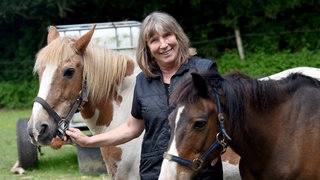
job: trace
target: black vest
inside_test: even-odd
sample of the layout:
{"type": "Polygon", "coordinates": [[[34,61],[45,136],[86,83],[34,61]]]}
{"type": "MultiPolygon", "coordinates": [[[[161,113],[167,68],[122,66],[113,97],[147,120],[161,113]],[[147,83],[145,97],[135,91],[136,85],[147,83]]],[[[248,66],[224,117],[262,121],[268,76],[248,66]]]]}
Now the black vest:
{"type": "MultiPolygon", "coordinates": [[[[159,69],[154,69],[153,73],[159,76],[152,78],[148,78],[142,73],[138,74],[135,87],[131,114],[138,119],[143,119],[145,122],[145,132],[142,147],[140,167],[140,173],[141,179],[151,180],[152,179],[158,179],[164,152],[166,151],[170,136],[170,128],[167,121],[170,111],[168,104],[168,96],[166,87],[163,82],[162,75],[159,69]]],[[[204,59],[194,56],[189,59],[189,61],[182,65],[171,79],[169,89],[169,93],[173,90],[176,85],[191,71],[195,68],[200,72],[212,69],[217,70],[215,62],[211,60],[204,59]]]]}

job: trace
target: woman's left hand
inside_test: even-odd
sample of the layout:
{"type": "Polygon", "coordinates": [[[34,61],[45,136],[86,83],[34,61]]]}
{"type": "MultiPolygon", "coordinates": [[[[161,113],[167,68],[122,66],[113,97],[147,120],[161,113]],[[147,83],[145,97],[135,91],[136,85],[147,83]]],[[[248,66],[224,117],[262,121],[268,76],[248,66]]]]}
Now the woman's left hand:
{"type": "Polygon", "coordinates": [[[90,137],[86,135],[80,130],[79,129],[70,127],[66,132],[67,135],[75,141],[76,141],[77,144],[81,146],[87,146],[89,141],[89,139],[90,137]]]}

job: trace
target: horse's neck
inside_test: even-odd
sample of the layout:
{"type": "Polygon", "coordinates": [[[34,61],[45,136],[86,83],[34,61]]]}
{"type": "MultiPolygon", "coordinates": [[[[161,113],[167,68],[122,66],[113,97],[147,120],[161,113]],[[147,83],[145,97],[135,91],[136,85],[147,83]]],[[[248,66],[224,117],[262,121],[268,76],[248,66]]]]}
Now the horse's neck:
{"type": "Polygon", "coordinates": [[[245,108],[245,116],[239,130],[235,131],[233,130],[235,129],[229,130],[237,133],[232,133],[232,143],[230,143],[230,146],[235,152],[244,157],[246,157],[248,154],[254,155],[254,157],[258,157],[262,154],[268,156],[268,152],[272,152],[272,148],[270,145],[278,139],[274,136],[281,130],[281,126],[282,120],[287,117],[281,116],[283,111],[287,111],[291,104],[285,103],[279,103],[274,106],[270,106],[265,109],[261,109],[261,107],[256,107],[256,101],[251,101],[245,108]]]}

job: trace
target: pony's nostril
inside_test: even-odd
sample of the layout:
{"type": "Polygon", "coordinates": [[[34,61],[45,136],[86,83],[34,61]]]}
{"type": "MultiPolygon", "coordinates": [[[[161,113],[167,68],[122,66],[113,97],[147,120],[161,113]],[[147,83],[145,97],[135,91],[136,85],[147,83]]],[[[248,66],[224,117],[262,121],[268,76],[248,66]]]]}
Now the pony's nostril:
{"type": "Polygon", "coordinates": [[[40,134],[44,134],[47,130],[48,129],[48,125],[46,124],[42,124],[40,127],[40,134]]]}

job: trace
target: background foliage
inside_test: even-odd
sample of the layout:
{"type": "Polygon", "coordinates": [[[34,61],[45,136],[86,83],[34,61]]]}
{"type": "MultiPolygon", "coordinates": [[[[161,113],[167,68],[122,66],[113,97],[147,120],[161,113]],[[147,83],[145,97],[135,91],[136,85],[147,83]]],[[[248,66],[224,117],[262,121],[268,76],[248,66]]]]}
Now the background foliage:
{"type": "Polygon", "coordinates": [[[0,75],[0,107],[17,108],[30,106],[38,88],[37,79],[32,73],[34,58],[38,50],[46,45],[47,26],[52,25],[73,24],[133,20],[141,21],[146,15],[153,11],[164,11],[174,16],[182,26],[190,38],[192,45],[197,48],[200,55],[218,61],[218,65],[222,72],[237,68],[255,76],[263,76],[292,67],[305,65],[320,67],[317,56],[320,45],[320,1],[310,0],[271,0],[267,1],[261,0],[231,0],[227,1],[213,0],[162,0],[146,1],[124,0],[92,0],[88,1],[66,0],[1,0],[0,5],[0,64],[1,68],[0,75]],[[234,31],[237,27],[240,30],[246,57],[246,61],[240,61],[237,55],[234,31]],[[297,60],[296,54],[300,54],[297,60]]]}

